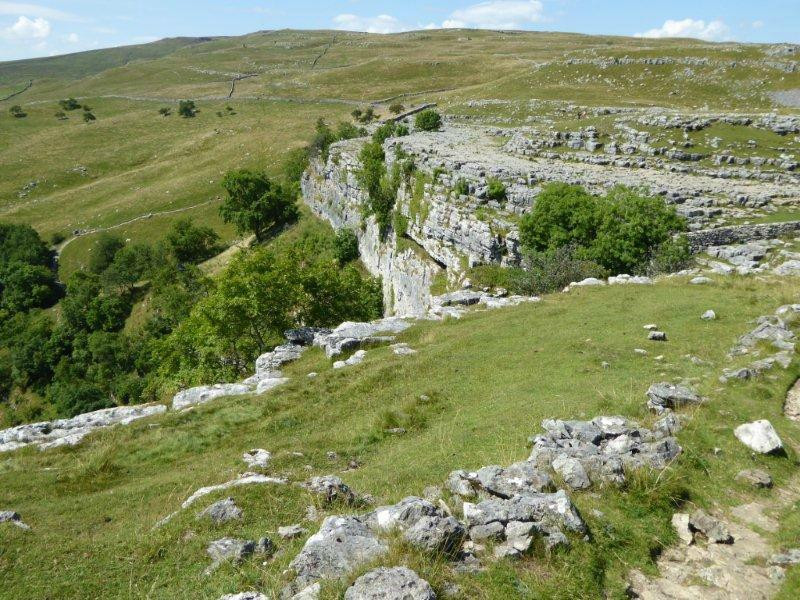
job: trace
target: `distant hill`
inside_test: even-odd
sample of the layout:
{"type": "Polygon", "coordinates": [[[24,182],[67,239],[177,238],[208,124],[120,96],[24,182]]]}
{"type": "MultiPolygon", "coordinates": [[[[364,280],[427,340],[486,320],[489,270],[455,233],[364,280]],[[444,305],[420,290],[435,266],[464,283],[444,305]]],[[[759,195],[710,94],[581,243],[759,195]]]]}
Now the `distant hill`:
{"type": "Polygon", "coordinates": [[[96,74],[111,68],[123,66],[133,61],[156,59],[170,54],[182,48],[218,39],[218,37],[177,37],[167,38],[150,43],[93,50],[57,56],[4,62],[0,62],[0,85],[13,85],[26,82],[32,79],[51,78],[65,80],[77,79],[96,74]]]}

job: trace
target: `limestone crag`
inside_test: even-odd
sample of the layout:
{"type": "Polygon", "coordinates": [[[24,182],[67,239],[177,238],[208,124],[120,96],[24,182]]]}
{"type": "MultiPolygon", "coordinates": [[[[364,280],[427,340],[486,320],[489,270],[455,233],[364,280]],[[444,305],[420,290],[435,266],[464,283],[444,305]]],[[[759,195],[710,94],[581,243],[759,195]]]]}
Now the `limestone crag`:
{"type": "Polygon", "coordinates": [[[326,220],[337,230],[349,228],[356,234],[362,261],[371,274],[381,277],[383,282],[384,304],[388,314],[403,315],[424,315],[429,307],[431,286],[435,277],[442,269],[428,257],[421,256],[411,248],[401,249],[393,232],[382,236],[374,217],[363,218],[362,207],[366,200],[366,193],[358,185],[356,174],[359,164],[357,157],[363,140],[349,140],[332,145],[327,163],[313,160],[301,183],[304,200],[316,215],[326,220]]]}
{"type": "Polygon", "coordinates": [[[166,406],[155,404],[144,404],[146,405],[113,407],[78,415],[72,418],[22,425],[0,431],[0,452],[15,450],[30,445],[36,445],[42,450],[63,446],[75,446],[87,435],[95,430],[119,424],[124,425],[140,419],[160,414],[166,411],[166,406]]]}

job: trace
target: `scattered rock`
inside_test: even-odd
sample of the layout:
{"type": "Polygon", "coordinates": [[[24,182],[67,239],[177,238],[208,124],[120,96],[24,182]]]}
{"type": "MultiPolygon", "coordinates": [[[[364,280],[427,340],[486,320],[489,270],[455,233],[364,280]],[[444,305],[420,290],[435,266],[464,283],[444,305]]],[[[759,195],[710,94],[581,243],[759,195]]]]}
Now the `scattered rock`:
{"type": "Polygon", "coordinates": [[[242,515],[241,509],[237,507],[233,499],[229,497],[223,500],[217,501],[198,514],[198,518],[206,517],[210,518],[213,523],[217,525],[233,520],[241,519],[242,515]]]}
{"type": "Polygon", "coordinates": [[[303,485],[308,491],[321,497],[324,502],[329,504],[335,502],[343,502],[347,504],[354,504],[357,498],[354,492],[337,476],[331,475],[314,477],[303,485]]]}
{"type": "Polygon", "coordinates": [[[646,393],[648,398],[647,407],[651,410],[657,413],[662,413],[667,409],[679,408],[691,404],[699,404],[701,401],[701,397],[687,387],[666,382],[651,384],[646,393]]]}
{"type": "Polygon", "coordinates": [[[395,567],[391,568],[381,567],[368,572],[357,579],[351,587],[347,589],[344,596],[345,600],[436,600],[436,595],[430,585],[413,571],[405,567],[395,567]]]}
{"type": "Polygon", "coordinates": [[[205,403],[218,398],[230,396],[236,396],[246,394],[252,391],[250,386],[245,384],[233,383],[226,383],[194,387],[187,389],[177,393],[172,400],[172,410],[179,410],[205,403]]]}
{"type": "Polygon", "coordinates": [[[282,539],[295,539],[302,536],[306,533],[306,529],[297,523],[292,525],[279,527],[277,532],[279,537],[282,539]]]}
{"type": "Polygon", "coordinates": [[[758,469],[747,469],[739,472],[735,478],[738,481],[749,484],[754,487],[759,488],[771,488],[773,484],[773,481],[770,475],[765,471],[758,469]]]}
{"type": "Polygon", "coordinates": [[[251,540],[244,540],[232,538],[222,538],[211,542],[207,548],[207,553],[215,563],[226,561],[230,561],[241,562],[248,556],[253,554],[256,549],[256,542],[251,540]]]}
{"type": "Polygon", "coordinates": [[[18,527],[25,530],[29,530],[30,526],[23,522],[20,515],[14,511],[6,510],[4,511],[0,511],[0,523],[9,523],[18,527]]]}
{"type": "Polygon", "coordinates": [[[665,332],[653,330],[649,332],[648,336],[648,340],[655,341],[667,341],[667,336],[665,332]]]}
{"type": "Polygon", "coordinates": [[[404,534],[405,540],[414,546],[427,552],[446,555],[453,554],[457,551],[466,535],[466,531],[464,527],[458,520],[451,516],[445,516],[435,515],[431,516],[423,516],[407,529],[404,534]]]}
{"type": "Polygon", "coordinates": [[[269,465],[272,456],[270,452],[263,449],[252,449],[245,452],[242,458],[249,468],[259,468],[266,469],[269,465]]]}
{"type": "Polygon", "coordinates": [[[538,468],[552,468],[556,465],[572,465],[567,459],[575,459],[580,463],[591,482],[622,483],[625,479],[625,470],[644,467],[663,468],[681,452],[675,439],[667,433],[680,425],[675,422],[669,426],[663,425],[651,431],[621,417],[601,416],[589,421],[566,421],[547,419],[541,423],[547,433],[530,438],[533,448],[529,459],[538,468]]]}
{"type": "Polygon", "coordinates": [[[800,378],[794,384],[787,394],[783,409],[786,416],[790,419],[796,421],[800,421],[800,378]]]}
{"type": "Polygon", "coordinates": [[[714,310],[709,309],[702,314],[701,317],[702,320],[715,320],[716,318],[716,314],[714,310]]]}
{"type": "Polygon", "coordinates": [[[269,598],[263,594],[255,591],[248,592],[244,592],[235,594],[227,594],[220,597],[219,600],[269,600],[269,598]]]}
{"type": "Polygon", "coordinates": [[[388,552],[388,546],[373,533],[359,518],[352,516],[329,516],[323,522],[319,531],[308,539],[300,553],[291,561],[290,566],[297,574],[297,585],[306,586],[322,579],[337,579],[345,576],[356,568],[379,558],[388,552]]]}
{"type": "Polygon", "coordinates": [[[734,540],[727,528],[722,522],[701,510],[696,510],[689,519],[689,525],[692,530],[702,533],[710,542],[728,544],[733,543],[734,540]]]}
{"type": "Polygon", "coordinates": [[[351,357],[346,360],[342,361],[336,361],[332,364],[334,369],[339,369],[343,368],[347,366],[351,366],[359,364],[363,361],[366,355],[366,350],[357,350],[351,357]]]}
{"type": "Polygon", "coordinates": [[[684,544],[689,545],[693,543],[694,537],[690,527],[690,517],[688,514],[680,513],[674,513],[671,522],[679,538],[684,544]]]}
{"type": "Polygon", "coordinates": [[[390,345],[390,347],[394,354],[402,356],[416,354],[417,352],[416,350],[411,348],[405,343],[398,343],[390,345]]]}
{"type": "Polygon", "coordinates": [[[713,281],[711,278],[704,276],[696,276],[689,281],[690,284],[695,285],[701,285],[713,283],[713,281]]]}
{"type": "Polygon", "coordinates": [[[771,557],[768,562],[770,565],[789,566],[800,564],[800,548],[795,548],[782,553],[776,554],[771,557]]]}
{"type": "Polygon", "coordinates": [[[276,478],[254,473],[244,473],[239,478],[220,484],[203,487],[194,492],[187,500],[182,503],[182,508],[186,509],[198,499],[210,493],[244,485],[259,484],[268,484],[285,485],[289,482],[283,478],[276,478]]]}
{"type": "Polygon", "coordinates": [[[754,422],[741,425],[734,430],[734,434],[739,440],[753,451],[764,454],[768,454],[778,452],[783,449],[783,444],[771,423],[767,420],[759,420],[754,422]]]}
{"type": "Polygon", "coordinates": [[[412,526],[423,517],[439,517],[443,516],[439,508],[427,500],[414,496],[410,496],[393,505],[381,506],[364,516],[364,522],[372,529],[379,532],[388,532],[396,529],[405,530],[412,526]]]}

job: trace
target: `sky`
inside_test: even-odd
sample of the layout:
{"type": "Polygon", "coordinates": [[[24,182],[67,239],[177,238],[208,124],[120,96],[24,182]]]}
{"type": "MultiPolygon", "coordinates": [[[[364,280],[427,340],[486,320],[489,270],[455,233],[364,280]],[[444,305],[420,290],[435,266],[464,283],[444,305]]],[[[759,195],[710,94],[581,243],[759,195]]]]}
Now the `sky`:
{"type": "Polygon", "coordinates": [[[43,0],[44,4],[0,1],[0,61],[61,54],[91,49],[148,42],[166,37],[183,36],[239,35],[259,30],[282,28],[309,29],[338,29],[387,33],[428,28],[457,27],[576,32],[594,34],[634,35],[644,37],[693,37],[711,41],[772,42],[800,42],[800,0],[484,0],[406,0],[402,1],[348,0],[299,0],[285,1],[232,0],[226,1],[196,0],[43,0]]]}

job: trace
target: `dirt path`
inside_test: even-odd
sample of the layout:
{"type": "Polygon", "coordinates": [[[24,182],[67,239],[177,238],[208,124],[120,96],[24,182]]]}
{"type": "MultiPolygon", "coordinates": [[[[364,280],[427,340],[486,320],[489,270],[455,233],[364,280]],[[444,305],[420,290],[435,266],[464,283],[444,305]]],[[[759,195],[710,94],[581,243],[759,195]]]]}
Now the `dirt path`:
{"type": "Polygon", "coordinates": [[[204,202],[189,206],[180,208],[148,213],[138,216],[120,223],[104,227],[98,227],[84,230],[63,241],[55,247],[56,259],[60,258],[62,252],[70,243],[79,238],[84,236],[108,231],[123,227],[130,224],[155,217],[179,213],[195,209],[218,201],[217,197],[204,202]]]}
{"type": "Polygon", "coordinates": [[[630,573],[630,591],[633,597],[645,600],[767,600],[777,593],[783,581],[783,568],[767,564],[770,558],[781,550],[772,547],[765,534],[777,531],[780,524],[771,516],[800,499],[800,475],[796,475],[785,487],[774,490],[769,499],[736,506],[726,513],[714,515],[726,525],[735,541],[731,544],[697,542],[667,549],[657,562],[661,577],[650,579],[637,570],[630,573]]]}

